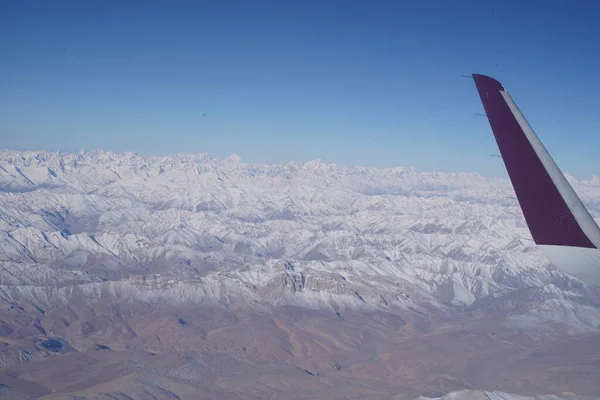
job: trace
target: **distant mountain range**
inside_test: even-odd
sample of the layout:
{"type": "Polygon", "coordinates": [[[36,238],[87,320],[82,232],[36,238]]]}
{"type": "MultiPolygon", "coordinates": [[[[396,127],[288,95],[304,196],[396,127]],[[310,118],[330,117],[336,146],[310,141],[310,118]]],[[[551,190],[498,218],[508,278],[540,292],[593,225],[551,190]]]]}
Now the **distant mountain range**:
{"type": "MultiPolygon", "coordinates": [[[[253,315],[283,315],[290,308],[344,320],[344,315],[396,315],[408,331],[439,334],[447,326],[483,331],[494,325],[498,331],[481,333],[489,339],[505,331],[541,343],[549,338],[588,337],[600,333],[600,289],[561,274],[546,261],[531,240],[509,181],[470,173],[419,172],[409,168],[346,168],[318,161],[273,165],[244,163],[237,155],[218,160],[205,154],[152,157],[96,151],[64,154],[48,152],[0,150],[0,367],[10,368],[66,353],[82,353],[97,345],[113,346],[92,341],[95,336],[120,341],[122,349],[148,349],[143,341],[129,347],[125,326],[130,326],[132,338],[141,336],[127,320],[151,313],[168,313],[172,310],[220,309],[239,317],[240,310],[253,315]]],[[[569,179],[595,218],[600,217],[600,180],[596,177],[587,181],[569,179]]],[[[211,328],[198,325],[196,333],[205,340],[211,329],[221,329],[213,320],[211,328]]],[[[469,388],[454,381],[447,390],[469,388]]]]}

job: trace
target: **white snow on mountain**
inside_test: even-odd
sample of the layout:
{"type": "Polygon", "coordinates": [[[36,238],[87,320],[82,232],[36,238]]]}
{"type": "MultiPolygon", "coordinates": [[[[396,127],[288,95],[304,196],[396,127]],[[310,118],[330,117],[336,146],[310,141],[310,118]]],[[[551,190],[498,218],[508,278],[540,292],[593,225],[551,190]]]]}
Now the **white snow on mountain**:
{"type": "MultiPolygon", "coordinates": [[[[313,308],[372,310],[402,308],[416,312],[498,310],[510,324],[526,329],[530,325],[561,323],[576,331],[600,331],[600,290],[559,273],[546,260],[532,242],[508,179],[490,179],[475,173],[418,172],[410,168],[346,168],[318,161],[273,165],[244,163],[237,154],[220,160],[204,154],[152,157],[97,151],[64,154],[40,151],[0,150],[0,299],[16,304],[28,304],[42,308],[81,296],[91,303],[105,297],[153,303],[227,304],[239,300],[258,308],[290,304],[313,308]]],[[[600,214],[600,180],[580,180],[568,177],[596,219],[600,214]]]]}
{"type": "Polygon", "coordinates": [[[553,395],[531,396],[523,396],[510,394],[496,391],[492,392],[476,390],[463,390],[449,393],[441,397],[434,398],[421,396],[415,400],[562,400],[567,398],[571,400],[583,399],[583,397],[567,396],[569,397],[560,397],[553,395]]]}

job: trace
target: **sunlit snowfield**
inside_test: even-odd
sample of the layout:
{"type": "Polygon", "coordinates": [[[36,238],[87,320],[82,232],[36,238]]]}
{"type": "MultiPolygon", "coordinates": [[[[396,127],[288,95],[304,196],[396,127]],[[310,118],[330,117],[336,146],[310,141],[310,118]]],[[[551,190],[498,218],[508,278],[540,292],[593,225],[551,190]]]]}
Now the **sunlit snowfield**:
{"type": "MultiPolygon", "coordinates": [[[[95,151],[70,154],[0,150],[0,397],[41,396],[46,399],[83,398],[140,398],[290,399],[393,398],[438,397],[453,390],[482,389],[532,395],[573,393],[592,397],[600,393],[600,291],[557,272],[534,247],[509,182],[472,173],[417,172],[411,169],[344,168],[316,161],[278,165],[246,164],[236,156],[218,160],[204,154],[151,157],[95,151]]],[[[596,218],[600,213],[600,180],[570,181],[596,218]]],[[[480,392],[468,392],[462,396],[485,396],[480,392]]]]}

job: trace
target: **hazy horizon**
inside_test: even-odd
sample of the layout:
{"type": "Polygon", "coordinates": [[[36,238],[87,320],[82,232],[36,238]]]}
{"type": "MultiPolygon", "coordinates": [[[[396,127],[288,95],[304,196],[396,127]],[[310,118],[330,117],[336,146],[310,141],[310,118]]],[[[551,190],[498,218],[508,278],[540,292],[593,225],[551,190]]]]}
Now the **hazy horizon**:
{"type": "MultiPolygon", "coordinates": [[[[500,178],[508,181],[509,179],[506,170],[497,171],[497,173],[486,173],[474,170],[433,170],[420,169],[410,165],[404,165],[399,161],[397,165],[383,166],[378,166],[355,164],[347,164],[332,162],[319,158],[315,158],[303,160],[282,160],[274,162],[257,161],[247,160],[238,153],[234,152],[229,154],[219,155],[201,151],[195,152],[180,152],[144,154],[133,150],[114,151],[98,148],[81,149],[74,151],[65,151],[49,149],[24,149],[4,147],[0,147],[0,151],[3,150],[19,152],[46,152],[55,153],[63,155],[83,153],[103,152],[110,153],[117,155],[123,155],[131,153],[143,158],[150,157],[169,157],[181,155],[207,155],[213,159],[222,160],[233,157],[239,157],[243,163],[257,165],[261,164],[270,165],[284,165],[290,163],[305,164],[311,162],[321,162],[327,165],[333,165],[343,168],[372,168],[381,170],[390,169],[410,169],[420,173],[474,174],[476,174],[492,179],[500,178]]],[[[577,175],[563,169],[563,173],[568,177],[580,181],[592,181],[597,178],[600,178],[600,174],[593,173],[589,176],[577,175]]],[[[490,155],[491,162],[495,162],[496,158],[490,155]]]]}

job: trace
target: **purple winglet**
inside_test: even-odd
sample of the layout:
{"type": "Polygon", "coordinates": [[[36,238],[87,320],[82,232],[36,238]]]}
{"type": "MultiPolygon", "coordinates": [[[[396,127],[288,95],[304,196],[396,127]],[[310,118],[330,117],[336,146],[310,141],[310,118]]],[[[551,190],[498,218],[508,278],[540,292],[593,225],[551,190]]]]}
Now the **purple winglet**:
{"type": "Polygon", "coordinates": [[[501,83],[490,77],[477,74],[472,74],[487,116],[524,216],[533,238],[538,245],[557,245],[592,248],[596,248],[582,230],[550,176],[502,94],[505,90],[501,83]]]}

